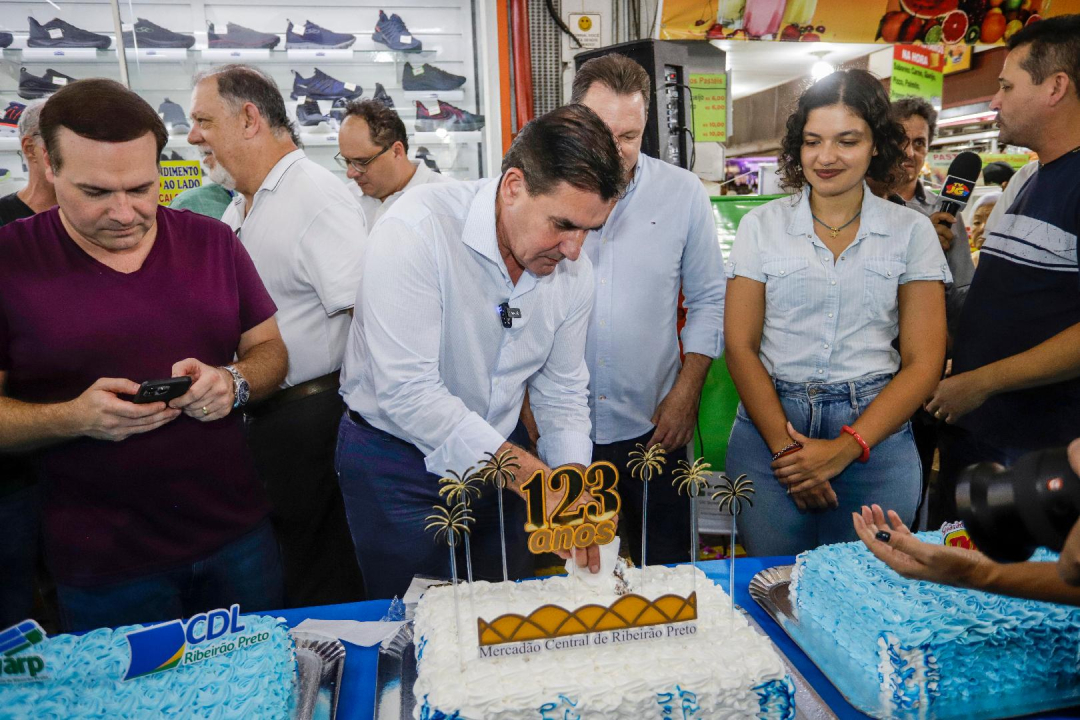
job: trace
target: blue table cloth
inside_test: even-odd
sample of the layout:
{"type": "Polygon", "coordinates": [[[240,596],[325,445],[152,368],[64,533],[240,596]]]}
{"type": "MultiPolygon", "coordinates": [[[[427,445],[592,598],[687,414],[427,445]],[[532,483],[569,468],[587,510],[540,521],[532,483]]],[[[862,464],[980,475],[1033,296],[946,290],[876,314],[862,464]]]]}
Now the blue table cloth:
{"type": "MultiPolygon", "coordinates": [[[[741,558],[736,561],[735,576],[735,602],[747,610],[784,654],[841,720],[868,717],[847,703],[831,683],[787,635],[749,595],[749,582],[762,569],[794,563],[792,556],[766,558],[741,558]]],[[[371,720],[374,715],[374,702],[377,668],[378,648],[363,648],[345,642],[346,658],[337,717],[341,720],[371,720]]],[[[363,602],[280,611],[268,614],[284,618],[291,628],[307,619],[376,621],[385,616],[390,603],[387,599],[363,602]]],[[[718,560],[698,563],[707,576],[729,593],[729,560],[718,560]]],[[[1080,718],[1079,709],[1039,717],[1046,718],[1080,718]]]]}

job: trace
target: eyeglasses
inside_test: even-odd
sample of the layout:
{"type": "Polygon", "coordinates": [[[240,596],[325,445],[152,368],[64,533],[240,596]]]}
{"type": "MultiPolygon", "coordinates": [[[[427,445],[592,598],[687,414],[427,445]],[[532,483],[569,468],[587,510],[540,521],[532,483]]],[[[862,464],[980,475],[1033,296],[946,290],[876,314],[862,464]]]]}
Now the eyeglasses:
{"type": "Polygon", "coordinates": [[[358,173],[366,173],[369,165],[389,150],[393,146],[388,146],[375,155],[365,159],[347,159],[339,152],[334,157],[335,162],[343,169],[347,169],[351,168],[358,173]]]}

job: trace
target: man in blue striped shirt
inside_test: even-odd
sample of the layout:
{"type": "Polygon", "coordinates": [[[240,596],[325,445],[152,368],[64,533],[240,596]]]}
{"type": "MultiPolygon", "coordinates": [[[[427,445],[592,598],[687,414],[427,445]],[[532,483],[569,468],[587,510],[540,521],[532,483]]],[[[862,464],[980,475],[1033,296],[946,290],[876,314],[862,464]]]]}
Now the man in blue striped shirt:
{"type": "MultiPolygon", "coordinates": [[[[650,481],[649,506],[648,563],[686,562],[689,558],[690,502],[673,488],[669,476],[694,434],[702,387],[712,361],[723,353],[723,310],[726,279],[710,201],[702,183],[691,172],[640,153],[651,92],[649,74],[633,60],[615,53],[587,61],[575,76],[572,99],[593,109],[610,127],[618,143],[629,187],[601,230],[588,234],[583,248],[594,267],[595,306],[588,330],[586,357],[589,369],[594,461],[609,460],[626,476],[628,455],[638,443],[648,448],[659,442],[672,455],[664,473],[650,481]],[[681,365],[677,313],[680,289],[685,296],[686,322],[680,337],[685,358],[681,365]]],[[[619,486],[623,497],[622,524],[634,562],[641,564],[642,484],[627,478],[619,486]]]]}
{"type": "Polygon", "coordinates": [[[959,425],[959,435],[942,448],[942,480],[950,484],[962,468],[973,462],[994,461],[1008,465],[1029,450],[1065,445],[1075,437],[1080,426],[1080,273],[1077,260],[1077,238],[1080,220],[1080,15],[1065,15],[1032,24],[1010,38],[1010,51],[999,79],[1000,87],[990,106],[999,112],[1000,143],[1029,147],[1038,153],[1041,165],[1020,190],[1000,222],[989,231],[957,329],[952,376],[942,381],[926,408],[942,420],[959,425]]]}

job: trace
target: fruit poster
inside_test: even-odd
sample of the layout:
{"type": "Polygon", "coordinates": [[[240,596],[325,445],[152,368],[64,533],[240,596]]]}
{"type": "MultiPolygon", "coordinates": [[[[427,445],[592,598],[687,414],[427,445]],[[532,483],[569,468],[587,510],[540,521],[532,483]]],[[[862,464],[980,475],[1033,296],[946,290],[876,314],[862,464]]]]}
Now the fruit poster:
{"type": "Polygon", "coordinates": [[[853,43],[1004,44],[1010,36],[1025,26],[1042,18],[1080,12],[1080,0],[662,0],[660,39],[709,40],[724,39],[809,42],[819,41],[853,43]]]}
{"type": "Polygon", "coordinates": [[[904,45],[894,45],[893,71],[890,83],[890,101],[903,97],[912,96],[923,98],[939,109],[942,103],[944,55],[928,46],[904,45]]]}
{"type": "Polygon", "coordinates": [[[727,79],[725,74],[690,74],[690,85],[692,97],[694,142],[726,142],[727,100],[727,79]]]}

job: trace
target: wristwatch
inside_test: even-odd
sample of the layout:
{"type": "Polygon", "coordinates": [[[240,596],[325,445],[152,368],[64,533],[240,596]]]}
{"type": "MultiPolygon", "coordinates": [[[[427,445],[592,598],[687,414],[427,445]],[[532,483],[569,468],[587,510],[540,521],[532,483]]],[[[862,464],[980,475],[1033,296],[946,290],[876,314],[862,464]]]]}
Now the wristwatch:
{"type": "Polygon", "coordinates": [[[233,378],[234,386],[234,401],[233,408],[237,409],[246,405],[250,398],[250,387],[247,381],[234,365],[228,365],[223,367],[233,378]]]}

